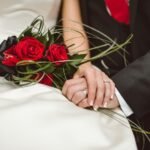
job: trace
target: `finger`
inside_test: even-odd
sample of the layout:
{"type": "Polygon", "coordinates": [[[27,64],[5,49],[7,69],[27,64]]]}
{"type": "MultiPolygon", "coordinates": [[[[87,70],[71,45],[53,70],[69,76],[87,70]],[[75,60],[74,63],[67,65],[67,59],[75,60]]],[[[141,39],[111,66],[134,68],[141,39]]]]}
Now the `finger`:
{"type": "Polygon", "coordinates": [[[90,106],[88,103],[87,98],[83,100],[77,105],[80,107],[85,108],[90,106]]]}
{"type": "Polygon", "coordinates": [[[113,97],[115,93],[115,85],[113,81],[104,73],[102,73],[104,84],[105,82],[105,96],[104,98],[103,107],[105,107],[106,109],[107,105],[112,98],[113,100],[113,97]]]}
{"type": "Polygon", "coordinates": [[[93,106],[95,98],[96,92],[96,88],[97,86],[96,82],[97,82],[95,78],[95,70],[93,69],[89,70],[85,75],[86,81],[87,79],[88,91],[88,100],[87,100],[90,106],[93,106]]]}
{"type": "Polygon", "coordinates": [[[119,102],[116,96],[114,94],[114,99],[109,102],[107,108],[113,109],[119,107],[119,102]]]}
{"type": "Polygon", "coordinates": [[[87,87],[86,81],[82,81],[81,83],[77,84],[76,84],[69,86],[68,90],[67,88],[66,97],[70,100],[72,100],[73,96],[73,94],[74,96],[76,92],[77,94],[77,92],[85,90],[87,87]]]}
{"type": "Polygon", "coordinates": [[[84,91],[79,91],[74,94],[72,98],[72,102],[77,105],[78,104],[84,99],[87,97],[87,90],[82,90],[84,91]]]}
{"type": "Polygon", "coordinates": [[[78,78],[80,79],[71,79],[66,81],[62,89],[63,96],[64,95],[66,95],[67,91],[67,90],[70,86],[75,84],[79,84],[85,80],[82,78],[78,78]]]}
{"type": "Polygon", "coordinates": [[[89,69],[84,71],[83,73],[79,71],[81,70],[79,69],[74,76],[74,78],[85,77],[87,81],[88,89],[88,103],[92,106],[93,106],[95,98],[96,92],[96,81],[94,77],[95,77],[95,68],[91,67],[89,69]]]}
{"type": "Polygon", "coordinates": [[[111,80],[110,79],[111,91],[111,95],[110,93],[111,97],[110,96],[111,100],[113,100],[115,93],[115,83],[111,80]]]}
{"type": "MultiPolygon", "coordinates": [[[[107,106],[110,100],[111,96],[111,87],[110,82],[104,82],[105,86],[105,93],[104,97],[103,106],[105,108],[107,108],[107,106]]],[[[108,80],[108,79],[107,78],[107,80],[108,80]]]]}
{"type": "Polygon", "coordinates": [[[101,72],[96,72],[97,87],[96,98],[94,104],[94,110],[96,110],[100,107],[102,107],[103,101],[104,100],[105,86],[103,81],[102,74],[101,72]]]}

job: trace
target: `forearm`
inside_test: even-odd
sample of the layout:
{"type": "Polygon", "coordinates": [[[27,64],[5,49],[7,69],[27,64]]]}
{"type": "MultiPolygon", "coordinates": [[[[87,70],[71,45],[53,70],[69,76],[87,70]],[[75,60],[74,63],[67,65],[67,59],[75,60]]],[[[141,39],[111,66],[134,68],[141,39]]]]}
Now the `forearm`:
{"type": "Polygon", "coordinates": [[[86,59],[87,58],[89,57],[89,50],[88,52],[89,47],[88,40],[82,24],[81,14],[80,13],[79,0],[63,0],[63,7],[62,11],[63,25],[64,31],[63,35],[65,43],[67,46],[74,45],[70,47],[69,50],[70,53],[86,53],[87,55],[86,59]]]}

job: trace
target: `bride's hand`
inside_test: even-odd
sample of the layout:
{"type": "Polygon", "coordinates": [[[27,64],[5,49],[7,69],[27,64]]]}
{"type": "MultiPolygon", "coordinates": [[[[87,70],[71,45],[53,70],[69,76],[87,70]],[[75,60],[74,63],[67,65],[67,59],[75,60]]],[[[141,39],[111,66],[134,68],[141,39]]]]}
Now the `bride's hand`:
{"type": "MultiPolygon", "coordinates": [[[[85,108],[91,106],[88,104],[87,97],[88,93],[87,92],[87,83],[85,79],[86,78],[82,78],[78,79],[73,79],[66,81],[66,82],[63,88],[62,93],[70,100],[76,105],[79,105],[77,106],[81,107],[85,108]]],[[[109,101],[107,107],[108,108],[115,108],[119,106],[119,104],[116,96],[114,96],[114,99],[109,101]]]]}
{"type": "MultiPolygon", "coordinates": [[[[92,66],[90,67],[92,68],[87,67],[81,76],[85,77],[85,78],[81,78],[79,74],[78,75],[79,70],[76,74],[74,79],[69,80],[65,83],[62,91],[64,95],[74,103],[80,105],[78,106],[85,107],[92,106],[96,109],[99,107],[107,107],[108,102],[112,99],[112,95],[114,95],[115,89],[114,82],[113,84],[112,80],[107,77],[103,72],[92,66]],[[91,100],[89,101],[86,96],[91,100]],[[86,90],[88,94],[85,93],[86,90]],[[84,79],[86,78],[86,80],[84,79]]],[[[81,74],[81,69],[80,72],[81,74]]]]}
{"type": "MultiPolygon", "coordinates": [[[[113,99],[114,100],[110,100],[107,105],[108,110],[109,109],[113,109],[119,107],[119,102],[116,96],[116,94],[113,99]]],[[[87,101],[87,98],[85,98],[85,99],[79,102],[78,105],[79,107],[83,107],[84,108],[89,107],[89,105],[87,101]]]]}
{"type": "Polygon", "coordinates": [[[83,77],[85,77],[86,81],[87,81],[88,97],[87,102],[88,100],[89,105],[94,106],[95,110],[96,109],[99,107],[107,107],[107,103],[112,99],[114,98],[115,89],[115,85],[113,81],[103,72],[99,69],[94,66],[90,63],[86,63],[88,64],[83,64],[75,74],[74,77],[75,79],[83,77]]]}

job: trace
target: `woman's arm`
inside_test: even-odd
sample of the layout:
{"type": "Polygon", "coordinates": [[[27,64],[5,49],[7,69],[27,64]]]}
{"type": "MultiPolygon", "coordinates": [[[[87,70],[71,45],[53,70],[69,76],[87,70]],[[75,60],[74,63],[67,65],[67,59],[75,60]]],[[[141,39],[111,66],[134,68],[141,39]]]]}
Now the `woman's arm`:
{"type": "MultiPolygon", "coordinates": [[[[113,99],[115,88],[113,81],[106,76],[101,70],[99,70],[91,65],[91,62],[88,62],[88,63],[81,65],[78,70],[74,75],[74,79],[79,79],[83,77],[86,79],[87,83],[87,87],[88,99],[87,98],[86,102],[84,98],[81,102],[82,103],[83,101],[83,105],[81,104],[79,105],[82,106],[87,106],[87,104],[94,107],[96,109],[99,107],[106,106],[110,99],[113,99]],[[107,84],[103,81],[108,79],[110,84],[107,84]]],[[[64,40],[66,45],[68,46],[74,44],[75,44],[73,47],[69,48],[70,53],[78,52],[79,53],[83,53],[87,54],[86,58],[89,58],[90,55],[88,50],[89,48],[88,40],[82,24],[81,16],[80,11],[79,0],[63,0],[62,16],[63,20],[63,27],[66,32],[64,32],[64,40]],[[75,30],[80,32],[83,36],[77,32],[72,31],[75,30]],[[80,52],[82,51],[81,50],[87,50],[85,51],[80,52]],[[73,29],[72,30],[68,30],[71,29],[73,29]]],[[[71,80],[66,82],[64,86],[62,91],[65,96],[66,96],[74,102],[78,100],[75,100],[81,97],[75,96],[82,91],[77,91],[81,88],[77,88],[82,84],[78,81],[80,80],[75,80],[71,80]],[[78,98],[73,98],[73,97],[77,97],[78,98]],[[76,84],[77,86],[74,85],[76,84]]]]}
{"type": "Polygon", "coordinates": [[[62,16],[63,20],[63,24],[64,32],[63,34],[64,40],[67,46],[74,44],[74,46],[73,46],[69,49],[70,53],[75,52],[83,53],[87,54],[87,57],[85,58],[89,58],[89,52],[88,50],[89,46],[87,37],[83,27],[81,17],[79,4],[79,0],[63,0],[62,16]],[[85,51],[82,51],[83,50],[85,51]]]}

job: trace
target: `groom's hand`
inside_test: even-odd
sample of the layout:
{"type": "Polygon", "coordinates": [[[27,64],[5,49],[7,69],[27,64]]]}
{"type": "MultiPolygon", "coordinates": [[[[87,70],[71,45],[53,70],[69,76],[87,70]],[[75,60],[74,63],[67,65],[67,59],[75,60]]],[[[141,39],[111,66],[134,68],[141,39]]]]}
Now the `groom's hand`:
{"type": "Polygon", "coordinates": [[[119,103],[118,99],[116,95],[114,95],[114,98],[110,101],[109,102],[107,106],[107,108],[112,109],[119,107],[119,103]]]}
{"type": "MultiPolygon", "coordinates": [[[[85,98],[87,102],[87,83],[85,79],[86,78],[80,78],[78,79],[71,79],[66,81],[63,87],[62,92],[67,98],[75,104],[78,105],[81,101],[85,101],[85,98]]],[[[84,107],[88,107],[90,105],[86,103],[84,106],[84,107]]]]}

